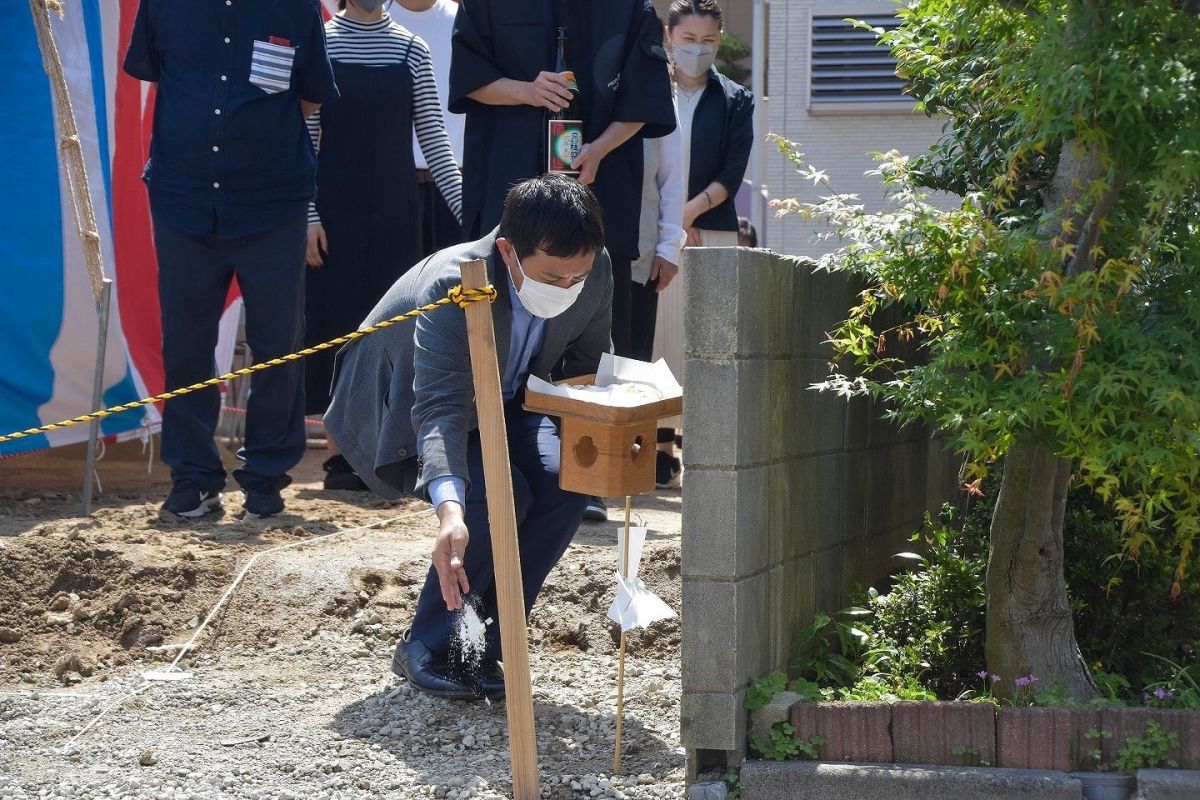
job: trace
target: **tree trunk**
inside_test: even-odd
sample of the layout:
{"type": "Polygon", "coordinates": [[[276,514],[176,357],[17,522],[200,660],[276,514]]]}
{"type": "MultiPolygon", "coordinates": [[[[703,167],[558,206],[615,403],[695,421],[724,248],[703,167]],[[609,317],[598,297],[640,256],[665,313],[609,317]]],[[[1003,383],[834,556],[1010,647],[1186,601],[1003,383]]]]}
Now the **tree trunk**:
{"type": "Polygon", "coordinates": [[[995,693],[1002,697],[1013,695],[1015,679],[1025,676],[1036,678],[1032,690],[1046,689],[1060,682],[1072,697],[1087,699],[1099,693],[1083,660],[1074,633],[1073,619],[1066,591],[1063,569],[1063,527],[1071,462],[1057,457],[1044,445],[1020,441],[1013,444],[1005,458],[1002,483],[991,523],[989,560],[986,579],[987,603],[985,655],[989,672],[1001,676],[995,684],[995,693]]]}
{"type": "MultiPolygon", "coordinates": [[[[1049,448],[1026,435],[1015,437],[1004,460],[1003,477],[990,528],[990,549],[986,583],[987,604],[985,655],[989,672],[1000,676],[992,691],[1001,698],[1013,695],[1017,678],[1033,677],[1033,692],[1062,683],[1070,696],[1084,700],[1100,694],[1079,651],[1063,573],[1063,528],[1071,461],[1057,457],[1049,448]]],[[[1042,195],[1047,209],[1051,211],[1038,232],[1048,241],[1074,230],[1076,242],[1089,237],[1094,226],[1099,226],[1118,188],[1110,186],[1101,205],[1092,203],[1095,219],[1079,203],[1093,182],[1106,175],[1102,154],[1096,147],[1085,147],[1081,140],[1064,141],[1054,178],[1042,195]]],[[[1067,275],[1091,265],[1090,245],[1084,240],[1085,251],[1063,265],[1067,275]]],[[[1077,20],[1077,37],[1090,32],[1091,17],[1077,20]]]]}

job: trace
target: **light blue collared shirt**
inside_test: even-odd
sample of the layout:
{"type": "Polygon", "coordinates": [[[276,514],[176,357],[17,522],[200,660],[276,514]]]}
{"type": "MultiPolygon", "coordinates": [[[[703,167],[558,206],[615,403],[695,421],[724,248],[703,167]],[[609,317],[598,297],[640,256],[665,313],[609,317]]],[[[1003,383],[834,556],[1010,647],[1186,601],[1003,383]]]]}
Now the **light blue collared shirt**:
{"type": "MultiPolygon", "coordinates": [[[[502,380],[503,399],[507,402],[514,397],[529,373],[529,364],[540,349],[544,336],[545,319],[531,314],[520,301],[517,291],[510,276],[508,283],[510,303],[512,310],[512,326],[508,357],[502,380]]],[[[465,508],[466,485],[463,478],[456,476],[442,476],[430,482],[429,493],[434,509],[438,508],[444,501],[455,501],[465,508]]]]}

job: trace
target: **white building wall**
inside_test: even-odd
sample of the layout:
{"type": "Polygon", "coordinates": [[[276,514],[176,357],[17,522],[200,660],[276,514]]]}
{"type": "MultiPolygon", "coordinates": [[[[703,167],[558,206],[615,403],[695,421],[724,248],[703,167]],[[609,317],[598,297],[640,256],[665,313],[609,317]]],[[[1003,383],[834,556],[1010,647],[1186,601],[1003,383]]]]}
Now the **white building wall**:
{"type": "MultiPolygon", "coordinates": [[[[910,106],[859,105],[852,109],[812,110],[809,103],[810,21],[813,14],[855,17],[895,12],[896,4],[885,0],[770,0],[768,89],[771,100],[768,106],[768,130],[798,143],[809,163],[827,172],[833,189],[841,193],[857,193],[869,209],[879,209],[884,199],[879,181],[863,174],[875,164],[867,153],[895,149],[907,155],[923,151],[940,136],[942,123],[913,112],[910,106]]],[[[834,243],[812,241],[821,224],[791,216],[769,221],[768,247],[778,252],[793,255],[816,256],[828,251],[834,243]]],[[[773,148],[766,149],[766,181],[771,199],[796,198],[809,203],[828,191],[799,176],[792,165],[773,148]]]]}

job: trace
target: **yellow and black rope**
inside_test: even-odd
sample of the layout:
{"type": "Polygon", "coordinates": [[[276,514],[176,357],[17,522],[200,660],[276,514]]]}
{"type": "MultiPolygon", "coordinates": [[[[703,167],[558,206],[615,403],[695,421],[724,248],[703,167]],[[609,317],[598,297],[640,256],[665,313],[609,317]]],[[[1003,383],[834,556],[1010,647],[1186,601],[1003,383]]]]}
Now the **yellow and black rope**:
{"type": "Polygon", "coordinates": [[[0,443],[11,441],[100,419],[215,386],[232,379],[245,376],[294,361],[331,348],[339,346],[407,320],[421,316],[438,308],[452,303],[464,309],[470,304],[484,300],[495,301],[496,289],[490,285],[479,289],[464,289],[460,284],[448,290],[447,296],[421,307],[334,339],[291,354],[252,365],[208,380],[139,400],[86,414],[70,419],[0,436],[0,443]]]}

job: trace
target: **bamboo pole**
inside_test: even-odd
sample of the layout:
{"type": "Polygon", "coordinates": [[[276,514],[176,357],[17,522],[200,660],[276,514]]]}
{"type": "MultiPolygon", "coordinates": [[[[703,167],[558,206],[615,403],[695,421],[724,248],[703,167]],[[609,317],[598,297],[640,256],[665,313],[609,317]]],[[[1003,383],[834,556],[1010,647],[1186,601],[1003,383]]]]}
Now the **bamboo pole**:
{"type": "MultiPolygon", "coordinates": [[[[514,800],[538,800],[540,793],[525,614],[508,444],[491,306],[486,302],[471,303],[465,310],[472,371],[482,449],[503,655],[506,701],[514,800]]],[[[478,289],[487,286],[486,263],[480,260],[461,265],[463,289],[478,289]]]]}
{"type": "MultiPolygon", "coordinates": [[[[92,411],[103,410],[103,379],[106,362],[112,288],[112,279],[103,277],[101,298],[99,304],[99,325],[93,383],[92,411]]],[[[84,516],[91,516],[94,490],[96,454],[100,428],[100,419],[90,422],[85,465],[85,476],[83,492],[83,506],[84,516]]]]}
{"type": "MultiPolygon", "coordinates": [[[[67,83],[49,16],[51,9],[62,18],[63,10],[61,0],[29,0],[44,70],[50,82],[60,149],[64,152],[63,169],[69,192],[76,230],[79,237],[92,293],[98,307],[99,329],[95,366],[92,411],[100,410],[104,375],[112,281],[105,277],[100,235],[91,196],[88,176],[79,133],[67,83]]],[[[99,432],[99,421],[92,421],[89,431],[82,498],[85,516],[90,516],[92,508],[95,457],[99,432]]]]}
{"type": "Polygon", "coordinates": [[[80,238],[89,280],[95,302],[100,303],[105,275],[101,244],[80,137],[64,71],[48,14],[52,10],[62,17],[63,9],[61,0],[29,0],[44,70],[50,82],[60,147],[64,154],[64,169],[77,233],[80,238]]]}
{"type": "MultiPolygon", "coordinates": [[[[626,633],[623,628],[620,637],[615,744],[613,768],[612,772],[614,776],[620,774],[622,750],[623,718],[623,696],[626,654],[626,633]]],[[[629,569],[630,537],[630,528],[632,497],[627,495],[625,499],[624,533],[623,548],[620,564],[620,571],[622,578],[627,578],[629,569]]]]}

